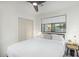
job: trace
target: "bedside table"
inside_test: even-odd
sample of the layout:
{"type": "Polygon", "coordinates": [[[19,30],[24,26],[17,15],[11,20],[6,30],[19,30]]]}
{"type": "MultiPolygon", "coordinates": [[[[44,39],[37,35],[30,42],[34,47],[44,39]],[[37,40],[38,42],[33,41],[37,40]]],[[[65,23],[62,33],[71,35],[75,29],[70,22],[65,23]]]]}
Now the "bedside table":
{"type": "Polygon", "coordinates": [[[66,54],[67,56],[70,51],[70,55],[75,56],[73,55],[78,56],[78,49],[79,49],[77,44],[71,44],[67,43],[66,46],[67,50],[67,54],[66,54]]]}

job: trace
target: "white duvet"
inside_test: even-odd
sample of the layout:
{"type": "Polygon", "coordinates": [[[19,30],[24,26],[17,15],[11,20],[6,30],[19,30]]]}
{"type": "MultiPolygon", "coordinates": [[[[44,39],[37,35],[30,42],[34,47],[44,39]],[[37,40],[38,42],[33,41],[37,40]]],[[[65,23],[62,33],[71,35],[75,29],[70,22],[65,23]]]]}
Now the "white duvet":
{"type": "Polygon", "coordinates": [[[48,40],[40,38],[35,38],[27,40],[26,40],[15,44],[9,47],[8,48],[7,53],[8,57],[62,57],[64,54],[65,47],[63,43],[62,42],[64,41],[52,40],[48,40]]]}

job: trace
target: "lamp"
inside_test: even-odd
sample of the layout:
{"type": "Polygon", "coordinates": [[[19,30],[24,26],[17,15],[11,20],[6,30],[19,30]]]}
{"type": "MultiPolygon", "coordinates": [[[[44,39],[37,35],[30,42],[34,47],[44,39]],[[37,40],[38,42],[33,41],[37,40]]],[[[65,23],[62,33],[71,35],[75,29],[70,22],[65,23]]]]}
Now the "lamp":
{"type": "Polygon", "coordinates": [[[76,35],[74,35],[73,38],[68,40],[69,43],[72,44],[76,44],[76,35]]]}
{"type": "Polygon", "coordinates": [[[33,5],[35,6],[39,5],[35,2],[33,2],[33,5]]]}

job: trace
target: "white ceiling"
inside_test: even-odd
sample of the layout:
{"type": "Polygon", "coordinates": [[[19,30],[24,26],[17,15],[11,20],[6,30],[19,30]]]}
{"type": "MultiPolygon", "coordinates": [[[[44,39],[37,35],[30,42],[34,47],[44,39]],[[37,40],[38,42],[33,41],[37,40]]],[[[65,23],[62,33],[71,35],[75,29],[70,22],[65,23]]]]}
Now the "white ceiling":
{"type": "Polygon", "coordinates": [[[44,3],[43,2],[43,6],[39,6],[39,13],[44,13],[49,12],[53,11],[51,12],[55,11],[60,10],[64,8],[70,7],[74,5],[79,5],[79,1],[48,1],[44,3]]]}

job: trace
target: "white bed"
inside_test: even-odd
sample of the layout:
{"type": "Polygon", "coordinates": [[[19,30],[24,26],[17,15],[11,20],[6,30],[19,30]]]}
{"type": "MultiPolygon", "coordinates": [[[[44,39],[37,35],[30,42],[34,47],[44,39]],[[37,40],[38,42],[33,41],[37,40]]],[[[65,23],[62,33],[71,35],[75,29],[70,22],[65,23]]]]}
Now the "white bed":
{"type": "Polygon", "coordinates": [[[9,48],[8,46],[7,53],[8,57],[62,57],[64,54],[65,47],[63,43],[63,41],[55,40],[48,40],[41,38],[34,38],[32,39],[26,40],[15,44],[10,46],[9,48]]]}

